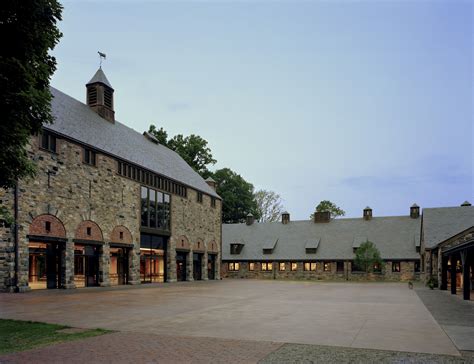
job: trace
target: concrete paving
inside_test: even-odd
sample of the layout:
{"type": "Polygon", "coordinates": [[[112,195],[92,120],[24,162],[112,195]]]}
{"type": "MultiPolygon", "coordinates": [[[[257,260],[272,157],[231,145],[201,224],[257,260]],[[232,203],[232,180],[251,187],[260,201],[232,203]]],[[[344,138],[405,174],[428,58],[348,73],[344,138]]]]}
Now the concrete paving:
{"type": "Polygon", "coordinates": [[[325,345],[455,355],[460,354],[449,338],[420,300],[414,290],[409,290],[406,284],[390,283],[347,283],[226,280],[222,281],[194,282],[137,287],[130,289],[84,289],[72,291],[38,291],[20,295],[5,294],[0,296],[0,317],[65,324],[76,327],[99,328],[163,335],[220,338],[225,339],[325,345]]]}
{"type": "Polygon", "coordinates": [[[474,351],[474,302],[462,300],[461,295],[451,295],[449,291],[431,290],[424,288],[418,288],[416,292],[430,312],[452,340],[459,350],[474,351]]]}

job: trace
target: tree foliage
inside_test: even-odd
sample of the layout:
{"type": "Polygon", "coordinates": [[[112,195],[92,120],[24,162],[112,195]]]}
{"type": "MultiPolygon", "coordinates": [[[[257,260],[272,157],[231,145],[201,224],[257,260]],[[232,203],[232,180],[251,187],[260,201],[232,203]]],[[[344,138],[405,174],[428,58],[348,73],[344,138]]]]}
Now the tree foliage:
{"type": "Polygon", "coordinates": [[[379,251],[373,242],[367,241],[363,243],[357,248],[355,257],[354,262],[356,266],[363,271],[367,273],[372,272],[375,264],[379,265],[382,269],[383,262],[380,255],[379,251]]]}
{"type": "MultiPolygon", "coordinates": [[[[331,218],[336,218],[340,216],[344,216],[345,215],[345,211],[340,208],[335,204],[332,202],[328,200],[323,200],[317,205],[315,210],[318,212],[324,212],[329,211],[331,216],[331,218]]],[[[310,218],[313,219],[314,215],[315,214],[311,214],[310,218]]]]}
{"type": "Polygon", "coordinates": [[[213,158],[211,149],[208,146],[208,142],[200,136],[194,134],[184,137],[181,133],[172,138],[168,138],[168,134],[163,128],[157,129],[155,125],[150,125],[149,132],[157,138],[160,144],[164,145],[178,153],[194,170],[202,176],[205,177],[209,176],[208,166],[216,163],[217,161],[213,158]]]}
{"type": "Polygon", "coordinates": [[[12,187],[18,179],[34,175],[35,167],[32,161],[28,157],[26,146],[32,134],[38,134],[43,124],[52,122],[51,107],[51,95],[49,87],[49,81],[56,68],[56,59],[48,53],[58,42],[62,35],[56,25],[61,18],[62,7],[57,0],[38,0],[8,1],[2,2],[0,13],[0,26],[2,37],[2,49],[0,57],[0,144],[2,149],[0,155],[0,187],[12,187]]]}
{"type": "Polygon", "coordinates": [[[224,168],[218,170],[211,174],[211,176],[217,183],[217,193],[223,198],[222,217],[223,223],[237,223],[244,222],[246,215],[250,212],[258,219],[259,217],[256,203],[254,197],[254,188],[252,184],[248,182],[240,175],[228,168],[224,168]]]}
{"type": "Polygon", "coordinates": [[[278,194],[273,191],[263,190],[264,189],[255,192],[254,197],[257,207],[257,212],[259,216],[258,222],[269,222],[278,221],[283,209],[281,198],[278,194]]]}

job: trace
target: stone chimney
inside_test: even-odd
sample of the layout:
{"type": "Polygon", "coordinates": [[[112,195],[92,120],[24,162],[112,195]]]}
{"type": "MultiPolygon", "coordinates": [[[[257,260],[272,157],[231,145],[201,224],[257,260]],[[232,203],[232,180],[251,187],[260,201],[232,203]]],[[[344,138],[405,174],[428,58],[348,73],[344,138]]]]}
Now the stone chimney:
{"type": "Polygon", "coordinates": [[[210,177],[209,177],[204,181],[214,190],[216,190],[217,184],[215,180],[214,180],[210,177]]]}
{"type": "Polygon", "coordinates": [[[367,206],[363,211],[363,218],[366,220],[371,220],[373,216],[372,211],[372,209],[371,208],[367,206]]]}
{"type": "Polygon", "coordinates": [[[328,211],[315,211],[314,216],[314,222],[317,223],[325,223],[330,222],[330,212],[328,211]]]}
{"type": "Polygon", "coordinates": [[[461,206],[466,207],[471,206],[471,203],[467,201],[466,201],[462,203],[461,206]]]}
{"type": "Polygon", "coordinates": [[[286,211],[282,213],[282,224],[288,224],[290,221],[290,214],[286,211]]]}
{"type": "Polygon", "coordinates": [[[87,105],[103,118],[112,123],[115,123],[114,112],[114,107],[113,96],[114,90],[100,67],[90,81],[86,84],[87,94],[87,105]]]}
{"type": "Polygon", "coordinates": [[[251,225],[254,223],[255,219],[253,215],[254,214],[249,213],[248,215],[247,213],[246,220],[246,225],[250,226],[251,225]]]}
{"type": "Polygon", "coordinates": [[[420,210],[419,206],[415,203],[410,207],[410,217],[414,219],[415,219],[419,218],[420,214],[420,210]]]}

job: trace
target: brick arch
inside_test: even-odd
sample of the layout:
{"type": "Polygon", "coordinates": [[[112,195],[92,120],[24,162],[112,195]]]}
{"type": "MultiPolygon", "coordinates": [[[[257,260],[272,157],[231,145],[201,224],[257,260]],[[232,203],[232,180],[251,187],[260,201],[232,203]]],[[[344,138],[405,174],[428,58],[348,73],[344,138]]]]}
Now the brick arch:
{"type": "Polygon", "coordinates": [[[114,227],[114,228],[111,233],[110,237],[110,241],[113,242],[121,243],[132,244],[132,236],[128,228],[122,225],[121,225],[114,227]]]}
{"type": "Polygon", "coordinates": [[[200,239],[195,240],[197,241],[193,244],[193,251],[200,251],[204,252],[205,250],[205,245],[203,239],[198,238],[200,239]]]}
{"type": "Polygon", "coordinates": [[[75,234],[75,238],[81,240],[86,240],[103,241],[103,236],[102,231],[98,225],[94,222],[90,220],[85,220],[80,223],[76,230],[75,234]]]}
{"type": "Polygon", "coordinates": [[[218,253],[218,247],[217,243],[213,240],[211,241],[209,241],[207,245],[207,251],[210,253],[218,253]]]}
{"type": "Polygon", "coordinates": [[[29,228],[29,234],[39,236],[45,236],[61,238],[66,238],[66,231],[64,226],[62,222],[56,217],[50,214],[44,214],[38,216],[34,218],[29,228]]]}
{"type": "Polygon", "coordinates": [[[190,249],[190,245],[189,241],[187,237],[183,235],[180,235],[176,243],[176,248],[179,249],[185,249],[189,250],[190,249]]]}

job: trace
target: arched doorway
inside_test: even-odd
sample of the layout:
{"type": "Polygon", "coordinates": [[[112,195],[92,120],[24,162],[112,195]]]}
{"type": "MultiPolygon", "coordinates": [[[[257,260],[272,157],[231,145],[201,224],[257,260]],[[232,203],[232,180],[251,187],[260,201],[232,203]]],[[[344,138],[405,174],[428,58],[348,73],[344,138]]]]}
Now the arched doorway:
{"type": "Polygon", "coordinates": [[[44,214],[33,219],[29,229],[29,233],[27,237],[29,241],[28,245],[29,255],[29,273],[28,277],[29,285],[32,289],[49,289],[62,287],[62,278],[64,274],[63,260],[66,240],[66,231],[61,221],[53,215],[48,214],[44,214]]]}
{"type": "Polygon", "coordinates": [[[131,249],[133,249],[132,236],[129,230],[124,226],[116,226],[112,231],[110,238],[110,256],[109,275],[110,285],[123,285],[128,283],[129,277],[129,257],[131,249]]]}
{"type": "Polygon", "coordinates": [[[99,284],[99,259],[103,252],[103,246],[104,244],[102,232],[98,225],[89,219],[80,223],[75,233],[74,246],[74,281],[77,288],[83,287],[98,286],[99,284]]]}
{"type": "Polygon", "coordinates": [[[215,280],[217,276],[216,271],[217,267],[217,263],[218,249],[216,242],[213,240],[207,244],[208,261],[207,263],[208,275],[208,279],[211,280],[215,280]]]}
{"type": "Polygon", "coordinates": [[[188,256],[190,251],[190,245],[189,241],[185,235],[179,237],[176,246],[176,273],[177,281],[186,281],[187,279],[188,256]]]}

